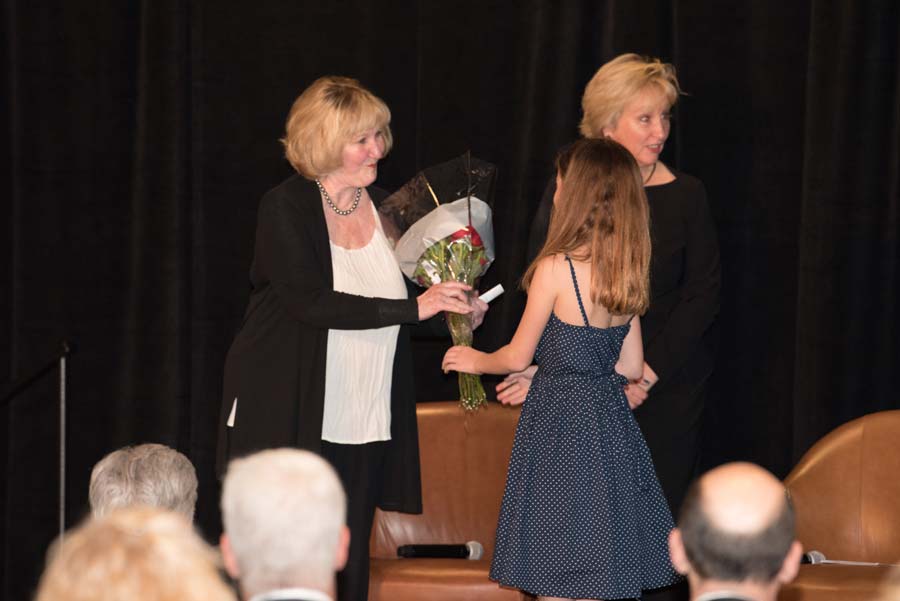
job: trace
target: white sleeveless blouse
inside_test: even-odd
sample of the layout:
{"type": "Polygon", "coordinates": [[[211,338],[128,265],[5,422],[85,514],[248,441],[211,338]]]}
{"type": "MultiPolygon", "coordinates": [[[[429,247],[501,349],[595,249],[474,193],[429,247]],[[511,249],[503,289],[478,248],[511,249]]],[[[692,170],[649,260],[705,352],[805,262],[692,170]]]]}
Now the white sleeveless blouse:
{"type": "MultiPolygon", "coordinates": [[[[364,330],[329,330],[326,363],[325,391],[322,439],[333,443],[354,444],[390,440],[391,411],[390,407],[393,365],[400,325],[364,330]]],[[[383,232],[376,208],[372,206],[376,224],[371,240],[366,246],[358,249],[347,249],[330,243],[333,270],[334,290],[360,296],[399,299],[408,298],[405,282],[390,245],[383,232]]]]}

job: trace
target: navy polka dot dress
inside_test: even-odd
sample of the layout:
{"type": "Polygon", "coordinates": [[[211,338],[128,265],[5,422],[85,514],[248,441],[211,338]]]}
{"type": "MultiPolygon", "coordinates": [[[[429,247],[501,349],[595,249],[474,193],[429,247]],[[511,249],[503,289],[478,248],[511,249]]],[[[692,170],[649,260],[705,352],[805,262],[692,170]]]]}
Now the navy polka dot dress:
{"type": "Polygon", "coordinates": [[[586,326],[567,325],[552,314],[536,349],[537,370],[522,410],[515,437],[496,536],[491,578],[503,584],[538,595],[572,598],[616,599],[641,597],[641,590],[671,585],[678,579],[670,563],[666,539],[674,524],[656,476],[648,449],[622,390],[627,379],[613,371],[630,324],[607,328],[589,327],[571,262],[572,280],[586,326]]]}

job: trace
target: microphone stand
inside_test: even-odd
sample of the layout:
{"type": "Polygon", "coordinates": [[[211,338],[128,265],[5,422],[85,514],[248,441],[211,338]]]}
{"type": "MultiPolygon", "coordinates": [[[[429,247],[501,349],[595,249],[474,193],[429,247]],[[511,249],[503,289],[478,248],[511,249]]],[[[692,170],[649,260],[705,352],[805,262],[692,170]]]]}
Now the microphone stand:
{"type": "Polygon", "coordinates": [[[75,345],[72,341],[64,339],[60,344],[60,348],[50,361],[27,375],[13,382],[0,398],[0,409],[7,407],[19,393],[28,388],[58,366],[59,370],[59,505],[58,512],[60,540],[62,540],[65,529],[65,511],[66,497],[65,493],[66,473],[66,365],[67,357],[76,351],[75,345]]]}

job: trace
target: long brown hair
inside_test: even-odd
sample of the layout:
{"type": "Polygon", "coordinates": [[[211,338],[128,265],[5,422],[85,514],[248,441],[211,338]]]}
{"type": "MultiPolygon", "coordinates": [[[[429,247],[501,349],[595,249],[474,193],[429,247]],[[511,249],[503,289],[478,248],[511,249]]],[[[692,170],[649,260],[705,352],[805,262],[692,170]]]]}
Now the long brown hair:
{"type": "Polygon", "coordinates": [[[579,140],[559,152],[556,163],[562,183],[551,218],[546,242],[523,278],[523,287],[527,290],[539,260],[549,256],[565,254],[576,260],[590,261],[592,274],[590,299],[615,315],[642,314],[649,306],[649,267],[651,248],[649,229],[649,210],[638,167],[633,157],[623,146],[607,138],[579,140]]]}

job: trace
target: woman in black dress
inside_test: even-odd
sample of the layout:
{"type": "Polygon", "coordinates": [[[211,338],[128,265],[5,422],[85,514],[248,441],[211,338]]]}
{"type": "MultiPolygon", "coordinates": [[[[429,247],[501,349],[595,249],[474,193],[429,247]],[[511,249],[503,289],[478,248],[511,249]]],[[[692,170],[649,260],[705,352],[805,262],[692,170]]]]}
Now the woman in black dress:
{"type": "MultiPolygon", "coordinates": [[[[584,138],[610,137],[627,148],[638,162],[650,208],[650,225],[652,242],[650,307],[642,319],[645,364],[642,377],[627,384],[625,392],[650,448],[658,476],[671,509],[676,516],[690,481],[697,475],[700,446],[700,431],[707,381],[713,369],[713,329],[719,306],[720,268],[717,235],[708,206],[705,189],[698,179],[669,167],[658,159],[670,132],[670,111],[680,91],[673,66],[633,54],[624,54],[603,65],[588,84],[582,97],[583,118],[579,128],[584,138]]],[[[532,258],[545,239],[555,184],[551,181],[538,210],[528,245],[532,258]]],[[[498,399],[511,403],[523,401],[529,375],[528,371],[512,376],[498,386],[498,399]]]]}
{"type": "Polygon", "coordinates": [[[284,143],[286,157],[298,173],[265,194],[260,203],[253,262],[250,271],[251,293],[243,323],[226,358],[217,467],[222,474],[229,459],[268,447],[300,447],[320,453],[335,466],[348,495],[347,521],[352,535],[347,567],[338,576],[339,600],[365,601],[368,587],[368,544],[375,507],[413,513],[422,511],[412,361],[408,328],[443,311],[474,312],[474,323],[479,324],[487,304],[475,298],[469,305],[467,286],[453,281],[436,285],[421,294],[409,290],[383,230],[377,207],[386,194],[374,187],[378,163],[391,148],[390,112],[384,102],[350,78],[324,77],[311,84],[296,100],[287,118],[284,143]]]}

